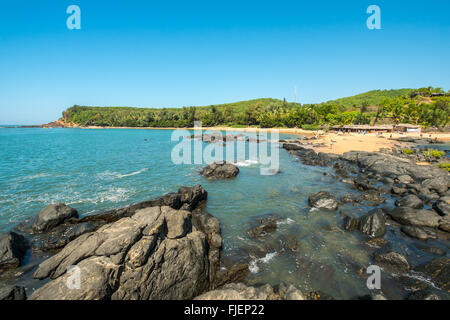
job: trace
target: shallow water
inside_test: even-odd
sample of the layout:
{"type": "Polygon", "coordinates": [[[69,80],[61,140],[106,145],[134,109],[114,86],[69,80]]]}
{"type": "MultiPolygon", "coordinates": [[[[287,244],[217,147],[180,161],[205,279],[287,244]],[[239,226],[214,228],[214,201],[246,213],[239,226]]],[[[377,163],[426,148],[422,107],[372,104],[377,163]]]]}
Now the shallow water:
{"type": "MultiPolygon", "coordinates": [[[[56,202],[63,202],[77,209],[82,216],[157,197],[169,192],[175,192],[179,187],[200,184],[208,191],[207,211],[220,219],[224,242],[223,261],[245,259],[250,262],[251,273],[246,280],[249,284],[270,283],[275,285],[283,281],[294,284],[303,291],[321,290],[337,298],[346,299],[369,293],[366,284],[366,276],[356,271],[370,265],[371,249],[364,244],[364,238],[357,233],[344,232],[341,227],[342,219],[338,212],[310,211],[307,201],[309,195],[320,190],[330,191],[337,197],[347,193],[356,193],[350,187],[332,178],[333,169],[303,165],[284,150],[279,151],[281,173],[273,176],[260,175],[260,164],[254,161],[241,162],[240,173],[236,179],[224,181],[208,181],[197,173],[203,165],[177,165],[171,162],[171,152],[176,143],[170,141],[172,130],[154,130],[110,129],[86,130],[76,129],[0,128],[0,232],[7,231],[20,221],[35,215],[46,205],[56,202]],[[276,232],[259,241],[248,238],[247,232],[259,217],[273,215],[281,218],[276,232]],[[288,252],[284,245],[288,238],[297,240],[298,248],[296,252],[288,252]]],[[[356,216],[361,215],[374,207],[345,205],[346,209],[356,216]]],[[[403,237],[389,231],[387,237],[405,242],[403,237]]],[[[416,252],[419,261],[432,258],[421,252],[416,252]]],[[[392,204],[392,199],[388,199],[386,204],[392,204]]],[[[279,135],[283,138],[293,135],[279,135]]]]}

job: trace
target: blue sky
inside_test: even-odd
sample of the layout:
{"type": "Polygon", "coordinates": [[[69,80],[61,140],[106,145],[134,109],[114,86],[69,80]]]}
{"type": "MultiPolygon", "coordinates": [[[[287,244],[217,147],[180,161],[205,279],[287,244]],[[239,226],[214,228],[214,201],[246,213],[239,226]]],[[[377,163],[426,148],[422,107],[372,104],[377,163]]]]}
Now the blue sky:
{"type": "Polygon", "coordinates": [[[216,104],[265,97],[294,100],[294,86],[297,86],[297,101],[304,103],[319,102],[376,89],[435,86],[450,90],[450,0],[408,1],[351,0],[343,1],[233,1],[138,1],[134,0],[120,1],[51,1],[3,1],[0,6],[0,124],[38,124],[56,120],[63,110],[73,105],[159,107],[173,107],[216,104]],[[368,30],[366,8],[373,3],[381,8],[382,30],[368,30]],[[67,30],[67,7],[73,3],[81,8],[81,30],[67,30]]]}

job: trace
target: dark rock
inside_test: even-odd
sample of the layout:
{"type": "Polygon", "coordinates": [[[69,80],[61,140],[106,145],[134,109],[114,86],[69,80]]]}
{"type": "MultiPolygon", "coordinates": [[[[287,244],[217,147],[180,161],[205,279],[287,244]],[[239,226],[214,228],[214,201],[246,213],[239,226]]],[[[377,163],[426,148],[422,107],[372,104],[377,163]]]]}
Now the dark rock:
{"type": "Polygon", "coordinates": [[[449,184],[450,180],[447,176],[441,176],[434,177],[431,179],[427,179],[422,182],[422,186],[428,189],[436,192],[440,194],[441,194],[445,193],[448,189],[449,184]]]}
{"type": "Polygon", "coordinates": [[[448,196],[444,197],[442,197],[433,204],[433,208],[436,212],[442,216],[445,216],[450,215],[450,197],[448,196]]]}
{"type": "Polygon", "coordinates": [[[247,232],[250,237],[253,238],[260,238],[270,233],[272,233],[276,231],[277,227],[277,221],[280,219],[276,217],[267,217],[269,218],[264,218],[259,221],[259,225],[251,229],[247,232]]]}
{"type": "Polygon", "coordinates": [[[442,217],[439,223],[439,229],[444,231],[446,232],[450,232],[450,217],[449,215],[445,215],[447,216],[442,217]]]}
{"type": "Polygon", "coordinates": [[[345,194],[341,197],[340,202],[343,203],[350,203],[359,202],[359,199],[354,196],[350,194],[345,194]]]}
{"type": "Polygon", "coordinates": [[[428,233],[419,227],[413,226],[404,225],[401,227],[401,231],[407,235],[414,238],[421,240],[427,240],[428,238],[428,233]]]}
{"type": "Polygon", "coordinates": [[[420,291],[413,292],[408,298],[408,300],[442,300],[442,299],[438,293],[431,290],[418,290],[420,291]]]}
{"type": "Polygon", "coordinates": [[[328,192],[322,191],[319,192],[311,195],[308,200],[310,206],[315,208],[322,209],[336,210],[338,207],[338,203],[335,197],[328,192]]]}
{"type": "Polygon", "coordinates": [[[3,300],[26,300],[26,294],[25,289],[24,287],[14,286],[1,286],[0,289],[0,301],[3,300]]]}
{"type": "Polygon", "coordinates": [[[422,209],[423,207],[423,203],[421,199],[415,195],[411,194],[400,199],[395,202],[395,205],[399,207],[406,207],[418,209],[422,209]]]}
{"type": "Polygon", "coordinates": [[[78,219],[78,211],[62,203],[56,203],[58,204],[53,204],[46,207],[40,212],[37,218],[32,227],[34,232],[44,232],[49,230],[61,224],[70,219],[78,219]]]}
{"type": "Polygon", "coordinates": [[[26,247],[25,240],[23,236],[14,232],[10,232],[0,236],[0,271],[9,269],[13,269],[19,267],[26,251],[26,247]]]}
{"type": "Polygon", "coordinates": [[[440,256],[442,256],[446,255],[446,250],[439,247],[428,245],[421,243],[415,243],[414,246],[418,248],[420,250],[433,254],[440,256]]]}
{"type": "Polygon", "coordinates": [[[354,183],[357,189],[361,191],[371,190],[375,190],[376,188],[372,185],[371,184],[368,179],[363,177],[364,176],[358,176],[355,180],[354,178],[354,183]]]}
{"type": "Polygon", "coordinates": [[[445,257],[441,257],[433,260],[418,267],[416,271],[422,272],[429,276],[433,282],[440,286],[442,289],[449,290],[450,286],[450,258],[445,257]]]}
{"type": "Polygon", "coordinates": [[[407,189],[403,187],[399,187],[394,185],[391,190],[392,193],[398,195],[402,195],[406,193],[407,191],[407,189]]]}
{"type": "Polygon", "coordinates": [[[366,190],[360,197],[360,199],[363,200],[376,203],[379,204],[379,203],[383,203],[387,200],[385,198],[381,197],[380,193],[378,191],[374,190],[366,190]]]}
{"type": "Polygon", "coordinates": [[[357,218],[349,217],[351,216],[346,216],[344,217],[343,226],[346,231],[353,231],[358,229],[359,225],[359,221],[357,218]]]}
{"type": "Polygon", "coordinates": [[[386,220],[385,215],[382,209],[375,209],[364,216],[360,218],[358,229],[364,234],[370,237],[374,238],[383,236],[386,232],[386,220]]]}
{"type": "Polygon", "coordinates": [[[218,271],[216,279],[213,288],[218,288],[230,283],[237,283],[242,281],[249,273],[249,265],[246,263],[236,263],[230,267],[223,270],[218,271]]]}
{"type": "Polygon", "coordinates": [[[222,162],[217,162],[211,164],[204,168],[201,172],[202,175],[208,178],[215,179],[229,179],[233,178],[237,176],[239,172],[239,168],[234,165],[230,163],[222,162]]]}
{"type": "Polygon", "coordinates": [[[91,232],[96,230],[97,226],[90,222],[85,222],[76,224],[61,228],[63,230],[52,230],[52,232],[48,234],[44,237],[38,238],[33,244],[34,250],[38,250],[45,251],[57,249],[64,247],[65,245],[79,236],[85,233],[91,232]]]}
{"type": "Polygon", "coordinates": [[[400,183],[407,184],[409,184],[414,183],[414,179],[410,178],[412,177],[408,175],[401,175],[399,176],[395,179],[395,180],[400,183]]]}
{"type": "Polygon", "coordinates": [[[384,269],[390,272],[399,273],[403,273],[407,272],[410,268],[409,263],[405,255],[402,254],[392,247],[393,246],[388,245],[378,250],[374,253],[374,259],[377,264],[384,269]]]}
{"type": "Polygon", "coordinates": [[[421,227],[422,226],[434,228],[439,226],[441,218],[434,211],[428,210],[422,210],[402,207],[398,207],[388,212],[389,215],[396,221],[402,224],[421,227]]]}

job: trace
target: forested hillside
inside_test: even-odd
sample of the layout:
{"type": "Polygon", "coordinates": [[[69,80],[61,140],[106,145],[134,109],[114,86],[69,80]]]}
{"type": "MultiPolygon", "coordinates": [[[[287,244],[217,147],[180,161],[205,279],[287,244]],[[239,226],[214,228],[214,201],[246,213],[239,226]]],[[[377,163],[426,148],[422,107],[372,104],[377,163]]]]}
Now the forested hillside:
{"type": "Polygon", "coordinates": [[[427,126],[446,127],[449,123],[450,95],[439,88],[428,87],[418,89],[376,90],[357,95],[323,103],[302,105],[298,103],[290,103],[284,100],[272,99],[258,99],[226,104],[197,107],[167,108],[98,107],[74,106],[64,111],[62,121],[82,126],[148,127],[192,127],[195,120],[201,120],[203,126],[223,126],[240,127],[244,126],[273,127],[301,127],[307,129],[315,129],[321,125],[351,124],[402,123],[411,123],[427,126]]]}

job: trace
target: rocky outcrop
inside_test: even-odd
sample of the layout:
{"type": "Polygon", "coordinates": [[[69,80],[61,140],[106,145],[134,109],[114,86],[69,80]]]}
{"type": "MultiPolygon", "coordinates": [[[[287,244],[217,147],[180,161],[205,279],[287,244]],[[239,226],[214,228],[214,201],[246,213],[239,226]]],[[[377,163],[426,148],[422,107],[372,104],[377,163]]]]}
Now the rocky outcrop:
{"type": "Polygon", "coordinates": [[[34,275],[38,280],[49,277],[53,280],[34,292],[29,299],[67,299],[71,300],[88,299],[118,299],[122,300],[137,299],[190,299],[209,289],[211,280],[209,248],[213,243],[208,243],[208,237],[214,237],[214,233],[206,234],[198,228],[200,218],[193,224],[193,213],[185,210],[176,210],[167,206],[140,209],[133,215],[103,226],[96,231],[84,234],[71,242],[57,254],[40,264],[34,275]],[[77,270],[80,277],[80,289],[70,290],[67,285],[74,275],[66,270],[77,270]]]}
{"type": "Polygon", "coordinates": [[[314,208],[321,209],[336,210],[338,207],[338,202],[335,197],[328,192],[322,191],[316,193],[311,195],[308,200],[309,205],[314,208]]]}
{"type": "Polygon", "coordinates": [[[433,204],[433,208],[436,212],[442,216],[449,216],[450,214],[450,196],[445,196],[443,197],[442,197],[433,204]]]}
{"type": "Polygon", "coordinates": [[[32,227],[34,232],[44,232],[49,230],[73,218],[78,219],[78,211],[62,203],[56,203],[58,204],[53,204],[46,207],[38,214],[37,218],[32,227]]]}
{"type": "Polygon", "coordinates": [[[305,300],[305,296],[297,289],[293,285],[288,286],[284,284],[280,285],[278,288],[274,288],[268,284],[260,287],[250,287],[240,283],[227,284],[221,288],[205,293],[195,298],[195,300],[305,300]]]}
{"type": "Polygon", "coordinates": [[[25,240],[23,236],[14,232],[10,232],[0,236],[0,272],[5,270],[12,269],[19,267],[26,250],[25,240]]]}
{"type": "Polygon", "coordinates": [[[0,301],[3,300],[26,300],[26,294],[25,289],[24,287],[14,286],[1,286],[0,289],[0,301]]]}
{"type": "Polygon", "coordinates": [[[234,165],[230,163],[224,162],[217,162],[209,165],[203,169],[200,173],[201,174],[206,177],[210,179],[230,179],[236,177],[239,173],[239,168],[234,165]]]}

